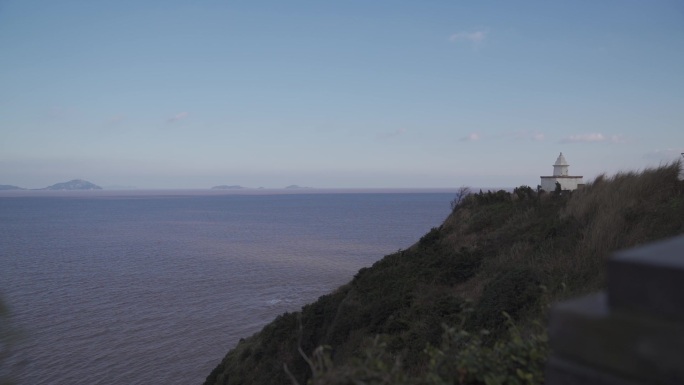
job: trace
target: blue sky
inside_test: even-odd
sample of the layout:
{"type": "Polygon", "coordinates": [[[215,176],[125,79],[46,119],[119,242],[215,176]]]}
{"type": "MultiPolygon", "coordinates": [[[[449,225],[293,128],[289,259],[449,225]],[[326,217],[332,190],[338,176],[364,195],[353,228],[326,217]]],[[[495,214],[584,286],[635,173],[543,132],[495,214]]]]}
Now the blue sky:
{"type": "Polygon", "coordinates": [[[0,183],[36,188],[79,177],[104,186],[121,185],[142,188],[204,188],[222,184],[277,188],[292,184],[330,188],[501,186],[538,185],[540,175],[549,175],[559,151],[567,157],[571,173],[590,179],[602,172],[642,169],[672,159],[684,150],[684,5],[676,1],[330,1],[6,1],[0,1],[0,183]]]}

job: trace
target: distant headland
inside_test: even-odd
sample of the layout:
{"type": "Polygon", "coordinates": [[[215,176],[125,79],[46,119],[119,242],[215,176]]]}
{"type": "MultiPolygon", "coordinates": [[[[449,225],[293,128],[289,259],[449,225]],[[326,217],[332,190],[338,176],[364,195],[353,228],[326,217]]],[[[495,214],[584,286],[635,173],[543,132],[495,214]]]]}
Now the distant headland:
{"type": "Polygon", "coordinates": [[[26,189],[17,186],[11,185],[0,185],[0,191],[7,190],[24,190],[26,189]]]}
{"type": "MultiPolygon", "coordinates": [[[[81,179],[76,179],[65,182],[57,183],[47,187],[38,189],[31,189],[34,190],[46,190],[59,191],[82,190],[102,190],[102,187],[81,179]]],[[[26,188],[10,185],[0,185],[0,190],[6,191],[13,190],[27,190],[26,188]]]]}

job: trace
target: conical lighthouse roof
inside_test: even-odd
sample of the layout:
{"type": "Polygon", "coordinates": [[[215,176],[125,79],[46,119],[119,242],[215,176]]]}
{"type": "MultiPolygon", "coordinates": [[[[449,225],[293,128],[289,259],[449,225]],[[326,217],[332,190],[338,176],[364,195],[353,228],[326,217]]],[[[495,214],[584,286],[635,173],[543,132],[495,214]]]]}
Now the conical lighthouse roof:
{"type": "Polygon", "coordinates": [[[568,166],[568,164],[562,153],[563,152],[561,152],[556,161],[554,165],[555,166],[568,166]]]}

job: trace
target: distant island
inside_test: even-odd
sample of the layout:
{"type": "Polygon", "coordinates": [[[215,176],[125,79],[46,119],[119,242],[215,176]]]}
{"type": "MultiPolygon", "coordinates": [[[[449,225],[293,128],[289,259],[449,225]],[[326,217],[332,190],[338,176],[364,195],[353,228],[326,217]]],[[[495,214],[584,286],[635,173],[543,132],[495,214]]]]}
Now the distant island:
{"type": "MultiPolygon", "coordinates": [[[[28,189],[17,186],[0,184],[0,191],[37,190],[63,191],[84,190],[103,190],[103,187],[97,185],[85,180],[79,179],[76,179],[65,182],[57,183],[44,188],[38,188],[28,189]]],[[[254,188],[241,186],[242,185],[219,185],[209,188],[212,190],[249,190],[254,188]]],[[[315,187],[301,186],[292,184],[282,188],[286,190],[313,190],[315,187]]],[[[106,187],[107,190],[123,189],[135,189],[135,186],[111,185],[106,187]]],[[[263,187],[256,188],[260,190],[266,189],[263,187]]]]}
{"type": "Polygon", "coordinates": [[[5,190],[24,190],[26,189],[17,186],[11,185],[0,185],[0,191],[5,190]]]}
{"type": "MultiPolygon", "coordinates": [[[[103,188],[88,181],[79,179],[75,179],[67,182],[58,183],[44,188],[32,189],[30,190],[50,190],[54,191],[77,190],[101,190],[103,188]]],[[[7,191],[26,190],[28,189],[12,185],[0,185],[0,191],[7,191]]]]}
{"type": "Polygon", "coordinates": [[[215,190],[234,190],[245,189],[247,188],[239,185],[218,185],[220,186],[215,186],[210,189],[215,190]]]}
{"type": "Polygon", "coordinates": [[[67,182],[58,183],[47,187],[41,190],[101,190],[103,188],[88,181],[79,179],[75,179],[67,182]]]}

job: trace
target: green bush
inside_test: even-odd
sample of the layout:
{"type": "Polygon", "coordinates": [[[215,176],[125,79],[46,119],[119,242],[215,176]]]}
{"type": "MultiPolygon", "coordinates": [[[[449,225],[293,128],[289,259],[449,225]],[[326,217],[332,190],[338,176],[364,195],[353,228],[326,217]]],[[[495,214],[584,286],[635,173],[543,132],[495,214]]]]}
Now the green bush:
{"type": "Polygon", "coordinates": [[[505,337],[500,339],[492,346],[484,343],[481,335],[487,336],[486,332],[477,333],[469,333],[461,329],[447,327],[440,348],[429,347],[425,350],[430,357],[430,363],[422,384],[439,384],[530,385],[544,384],[544,366],[549,354],[548,339],[546,334],[541,326],[537,325],[538,332],[523,335],[509,316],[503,312],[509,330],[505,337]]]}
{"type": "Polygon", "coordinates": [[[494,203],[507,202],[511,201],[512,197],[511,193],[504,190],[500,190],[493,192],[490,190],[484,193],[481,189],[478,194],[472,194],[474,201],[479,204],[483,205],[490,204],[494,203]]]}
{"type": "MultiPolygon", "coordinates": [[[[503,313],[508,329],[507,335],[492,346],[485,344],[479,334],[471,334],[458,327],[445,327],[439,347],[429,345],[420,353],[426,356],[428,364],[423,372],[411,374],[405,367],[403,357],[391,353],[384,339],[376,336],[368,346],[364,348],[360,356],[343,365],[336,365],[330,355],[331,348],[324,346],[317,348],[310,357],[303,356],[311,371],[310,385],[445,385],[449,384],[470,385],[539,385],[544,383],[544,365],[549,354],[548,339],[542,327],[536,324],[537,331],[524,335],[508,315],[503,313]]],[[[291,375],[293,385],[300,383],[291,375]]]]}
{"type": "Polygon", "coordinates": [[[462,250],[461,252],[453,253],[446,251],[432,255],[432,257],[426,260],[426,266],[432,278],[428,280],[443,285],[452,286],[466,281],[476,274],[480,267],[482,262],[482,256],[476,252],[470,252],[466,250],[462,250]]]}
{"type": "Polygon", "coordinates": [[[440,237],[440,229],[436,227],[433,227],[430,231],[420,238],[419,243],[422,246],[432,246],[438,241],[440,237]]]}
{"type": "Polygon", "coordinates": [[[487,329],[493,331],[495,338],[504,326],[506,319],[502,314],[507,314],[516,319],[523,312],[531,307],[541,295],[540,282],[536,272],[527,268],[518,268],[500,273],[491,280],[485,287],[482,296],[475,307],[471,317],[466,324],[469,330],[487,329]]]}
{"type": "Polygon", "coordinates": [[[533,189],[530,187],[526,185],[521,185],[523,186],[516,187],[513,192],[514,196],[515,194],[519,200],[524,200],[535,199],[537,196],[537,192],[533,189]]]}

